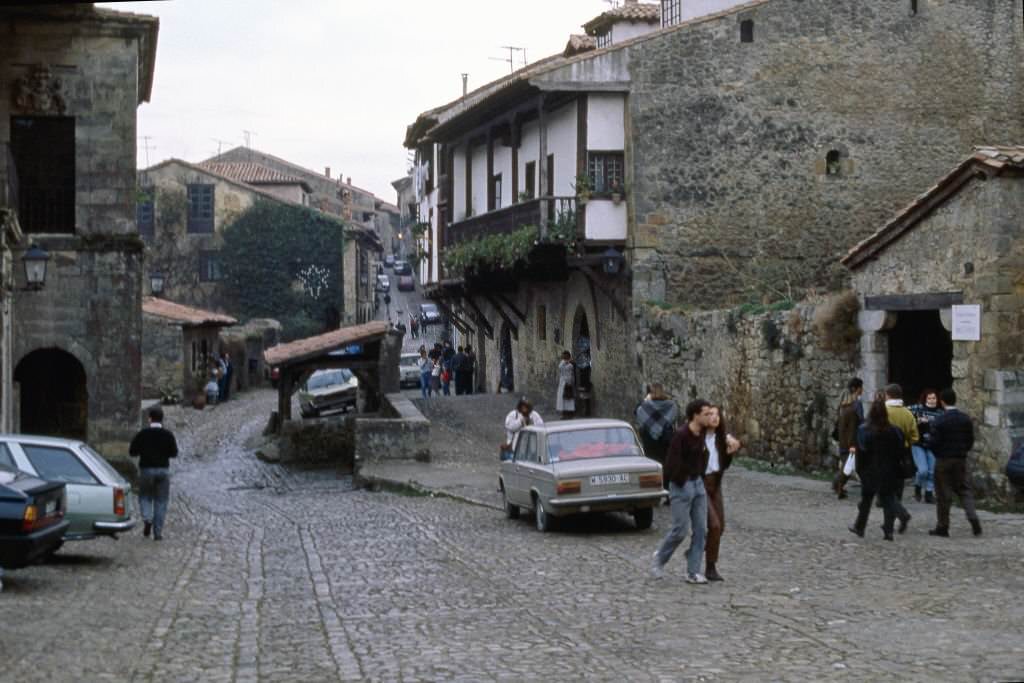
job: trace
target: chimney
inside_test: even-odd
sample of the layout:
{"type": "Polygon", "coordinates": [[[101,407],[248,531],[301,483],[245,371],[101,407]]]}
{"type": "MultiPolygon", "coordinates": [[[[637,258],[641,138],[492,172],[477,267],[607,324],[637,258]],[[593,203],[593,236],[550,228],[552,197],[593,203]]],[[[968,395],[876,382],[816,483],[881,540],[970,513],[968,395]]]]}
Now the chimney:
{"type": "Polygon", "coordinates": [[[350,177],[349,176],[346,180],[346,184],[350,186],[352,185],[352,178],[350,177]]]}
{"type": "Polygon", "coordinates": [[[328,178],[331,178],[331,168],[328,166],[326,166],[324,171],[324,175],[328,178]]]}
{"type": "Polygon", "coordinates": [[[463,94],[462,92],[463,97],[466,97],[468,90],[468,79],[469,73],[462,73],[462,82],[463,94]]]}

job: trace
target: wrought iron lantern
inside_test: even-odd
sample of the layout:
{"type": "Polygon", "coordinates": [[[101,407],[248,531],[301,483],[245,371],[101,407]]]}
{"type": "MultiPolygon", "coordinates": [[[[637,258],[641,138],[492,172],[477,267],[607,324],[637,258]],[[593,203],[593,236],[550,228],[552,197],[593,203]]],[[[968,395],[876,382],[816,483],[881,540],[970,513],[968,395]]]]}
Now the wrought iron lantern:
{"type": "Polygon", "coordinates": [[[32,290],[40,290],[44,287],[47,273],[47,266],[51,256],[43,249],[36,244],[32,244],[26,253],[22,256],[22,261],[24,265],[27,289],[32,290]]]}
{"type": "Polygon", "coordinates": [[[159,272],[154,272],[150,274],[151,295],[158,297],[163,293],[164,285],[164,276],[159,272]]]}
{"type": "Polygon", "coordinates": [[[614,248],[610,247],[602,254],[602,267],[605,274],[612,275],[616,275],[621,271],[624,261],[624,257],[621,252],[614,248]]]}

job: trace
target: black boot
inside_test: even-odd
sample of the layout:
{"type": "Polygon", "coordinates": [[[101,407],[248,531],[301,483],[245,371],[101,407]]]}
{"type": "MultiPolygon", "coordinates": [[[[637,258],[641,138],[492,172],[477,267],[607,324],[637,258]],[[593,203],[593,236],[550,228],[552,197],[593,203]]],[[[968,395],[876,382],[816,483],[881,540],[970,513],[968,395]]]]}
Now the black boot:
{"type": "Polygon", "coordinates": [[[934,504],[935,500],[934,495],[932,491],[926,491],[925,494],[924,502],[928,504],[934,504]]]}
{"type": "Polygon", "coordinates": [[[945,537],[949,537],[949,533],[948,528],[944,527],[936,527],[928,532],[930,536],[945,537]]]}
{"type": "Polygon", "coordinates": [[[901,534],[905,533],[908,524],[911,519],[911,515],[909,513],[905,513],[905,514],[899,517],[899,524],[897,530],[901,534]]]}
{"type": "Polygon", "coordinates": [[[914,498],[916,502],[921,502],[922,498],[922,490],[920,486],[914,486],[914,498]]]}
{"type": "Polygon", "coordinates": [[[859,527],[852,525],[847,528],[851,532],[862,538],[864,537],[864,529],[859,527]]]}
{"type": "Polygon", "coordinates": [[[974,536],[978,536],[982,535],[982,530],[979,519],[972,519],[969,520],[972,530],[974,536]]]}

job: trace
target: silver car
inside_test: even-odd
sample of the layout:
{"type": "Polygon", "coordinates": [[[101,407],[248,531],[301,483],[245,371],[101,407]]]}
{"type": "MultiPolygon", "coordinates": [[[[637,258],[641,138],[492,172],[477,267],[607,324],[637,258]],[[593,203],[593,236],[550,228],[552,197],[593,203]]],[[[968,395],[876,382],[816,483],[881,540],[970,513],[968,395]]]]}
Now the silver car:
{"type": "Polygon", "coordinates": [[[400,360],[399,371],[400,387],[418,387],[420,382],[420,369],[417,362],[420,357],[418,353],[403,353],[400,360]]]}
{"type": "Polygon", "coordinates": [[[100,454],[81,441],[50,437],[17,434],[13,435],[0,435],[0,463],[48,481],[65,483],[67,500],[66,520],[71,523],[64,535],[64,540],[82,540],[105,536],[114,536],[132,529],[137,522],[132,515],[131,486],[100,454]]]}
{"type": "Polygon", "coordinates": [[[538,531],[549,531],[555,518],[578,513],[621,511],[631,513],[639,530],[651,527],[654,509],[667,493],[663,488],[661,464],[646,457],[631,425],[617,420],[586,419],[562,421],[523,429],[517,436],[511,456],[500,464],[499,484],[507,517],[518,518],[521,507],[533,510],[538,531]]]}

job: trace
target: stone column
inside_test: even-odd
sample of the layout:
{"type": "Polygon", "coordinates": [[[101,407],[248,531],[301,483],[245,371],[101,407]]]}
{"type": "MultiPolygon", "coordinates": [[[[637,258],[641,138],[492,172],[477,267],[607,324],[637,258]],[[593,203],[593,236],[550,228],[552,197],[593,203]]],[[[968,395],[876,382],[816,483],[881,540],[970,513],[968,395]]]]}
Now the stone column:
{"type": "Polygon", "coordinates": [[[896,324],[897,316],[896,312],[864,310],[858,313],[858,325],[862,333],[860,345],[861,353],[861,370],[864,386],[863,401],[870,402],[877,392],[884,389],[888,378],[888,338],[884,332],[890,329],[896,324]]]}

